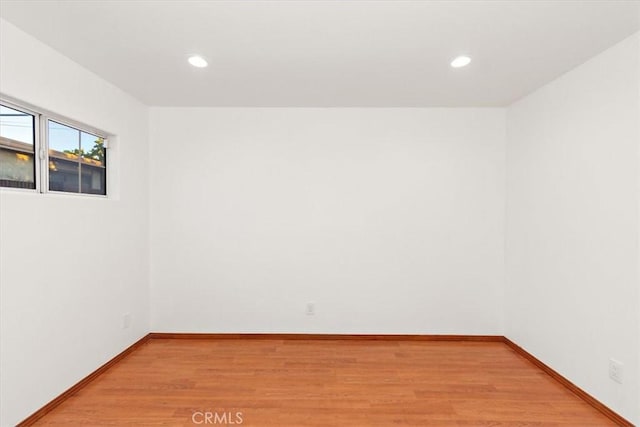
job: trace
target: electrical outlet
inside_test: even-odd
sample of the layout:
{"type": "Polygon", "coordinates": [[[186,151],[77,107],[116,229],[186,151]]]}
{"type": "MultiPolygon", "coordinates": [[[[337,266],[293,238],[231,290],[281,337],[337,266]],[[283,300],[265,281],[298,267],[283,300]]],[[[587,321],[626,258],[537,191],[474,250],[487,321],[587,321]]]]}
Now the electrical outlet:
{"type": "Polygon", "coordinates": [[[131,314],[129,313],[127,313],[123,315],[122,327],[123,329],[127,329],[130,328],[131,324],[131,314]]]}
{"type": "Polygon", "coordinates": [[[609,376],[612,380],[622,384],[623,382],[623,364],[619,361],[612,358],[609,361],[609,376]]]}
{"type": "Polygon", "coordinates": [[[305,311],[306,315],[315,315],[315,304],[310,302],[306,304],[306,309],[305,311]]]}

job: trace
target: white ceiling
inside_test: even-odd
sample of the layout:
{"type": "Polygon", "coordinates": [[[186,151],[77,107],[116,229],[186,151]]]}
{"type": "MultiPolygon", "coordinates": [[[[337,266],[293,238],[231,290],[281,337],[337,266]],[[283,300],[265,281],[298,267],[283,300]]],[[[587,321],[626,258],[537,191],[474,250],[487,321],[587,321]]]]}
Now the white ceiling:
{"type": "Polygon", "coordinates": [[[328,1],[179,1],[161,0],[23,1],[1,0],[1,16],[149,105],[181,106],[410,107],[505,106],[639,30],[639,1],[360,1],[356,0],[328,1]],[[211,62],[207,69],[194,69],[185,60],[192,52],[202,54],[211,62]],[[448,65],[452,58],[464,52],[474,58],[469,67],[455,70],[448,65]]]}

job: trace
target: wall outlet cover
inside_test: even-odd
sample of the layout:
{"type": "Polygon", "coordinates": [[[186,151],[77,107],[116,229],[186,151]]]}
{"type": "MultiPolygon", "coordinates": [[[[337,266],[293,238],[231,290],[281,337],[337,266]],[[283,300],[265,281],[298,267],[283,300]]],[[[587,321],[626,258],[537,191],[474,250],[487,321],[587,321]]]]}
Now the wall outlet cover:
{"type": "Polygon", "coordinates": [[[617,382],[621,384],[623,383],[623,363],[615,359],[611,358],[609,361],[609,376],[612,380],[617,382]]]}

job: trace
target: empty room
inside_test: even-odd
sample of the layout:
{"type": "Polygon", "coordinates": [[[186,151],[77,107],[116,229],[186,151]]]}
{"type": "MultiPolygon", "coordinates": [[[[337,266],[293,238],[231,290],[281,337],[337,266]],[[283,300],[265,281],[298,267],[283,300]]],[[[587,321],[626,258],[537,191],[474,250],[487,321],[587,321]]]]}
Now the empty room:
{"type": "Polygon", "coordinates": [[[0,0],[0,426],[187,426],[210,425],[283,426],[640,426],[640,1],[610,0],[533,1],[273,0],[0,0]]]}

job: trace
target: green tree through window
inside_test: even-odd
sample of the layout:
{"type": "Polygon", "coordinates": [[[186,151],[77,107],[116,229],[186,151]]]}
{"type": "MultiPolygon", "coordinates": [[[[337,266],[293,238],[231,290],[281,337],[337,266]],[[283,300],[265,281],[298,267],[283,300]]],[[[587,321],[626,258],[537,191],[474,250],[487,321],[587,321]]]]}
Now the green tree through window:
{"type": "Polygon", "coordinates": [[[98,137],[94,142],[94,146],[90,150],[86,152],[81,148],[70,150],[64,150],[64,153],[73,154],[75,155],[93,159],[104,163],[104,152],[105,154],[104,145],[104,138],[98,137]]]}

